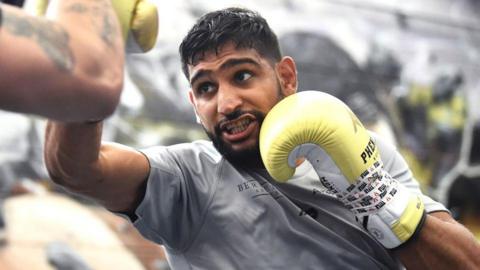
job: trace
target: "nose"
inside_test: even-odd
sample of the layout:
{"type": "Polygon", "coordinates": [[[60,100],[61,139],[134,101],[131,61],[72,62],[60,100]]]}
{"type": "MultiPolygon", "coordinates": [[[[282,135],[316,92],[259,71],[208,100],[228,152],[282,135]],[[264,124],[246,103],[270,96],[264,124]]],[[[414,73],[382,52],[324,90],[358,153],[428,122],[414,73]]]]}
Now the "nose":
{"type": "Polygon", "coordinates": [[[239,90],[233,87],[223,86],[225,87],[221,87],[218,91],[217,98],[217,109],[218,113],[223,115],[227,115],[235,111],[241,107],[243,103],[243,101],[240,95],[239,90]]]}

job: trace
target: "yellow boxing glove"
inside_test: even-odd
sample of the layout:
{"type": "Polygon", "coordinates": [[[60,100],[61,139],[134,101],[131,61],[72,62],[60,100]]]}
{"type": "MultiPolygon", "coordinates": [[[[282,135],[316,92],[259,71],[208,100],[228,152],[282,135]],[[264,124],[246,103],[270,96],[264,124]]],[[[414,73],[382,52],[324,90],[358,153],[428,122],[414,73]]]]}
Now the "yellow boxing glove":
{"type": "Polygon", "coordinates": [[[360,223],[381,243],[387,248],[395,248],[410,239],[422,226],[425,216],[424,205],[420,198],[391,177],[383,167],[378,150],[373,139],[350,109],[340,100],[328,94],[316,91],[305,91],[287,97],[281,101],[267,114],[260,131],[260,152],[266,168],[274,179],[283,182],[291,178],[299,161],[305,158],[311,163],[323,185],[333,193],[354,213],[360,223]]]}
{"type": "MultiPolygon", "coordinates": [[[[112,5],[116,13],[120,23],[122,31],[122,34],[126,42],[126,52],[131,53],[146,52],[153,48],[156,42],[158,33],[158,14],[156,6],[146,0],[112,0],[112,5]]],[[[45,14],[49,3],[55,0],[26,0],[24,4],[24,9],[31,14],[39,16],[45,14]]]]}

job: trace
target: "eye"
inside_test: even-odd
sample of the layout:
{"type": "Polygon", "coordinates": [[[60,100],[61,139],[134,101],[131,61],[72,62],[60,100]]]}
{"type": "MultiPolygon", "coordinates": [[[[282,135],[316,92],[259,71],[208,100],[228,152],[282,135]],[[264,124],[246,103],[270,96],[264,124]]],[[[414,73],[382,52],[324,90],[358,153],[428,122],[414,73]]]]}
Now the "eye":
{"type": "Polygon", "coordinates": [[[235,73],[234,78],[235,81],[240,83],[246,81],[250,79],[253,75],[251,72],[247,71],[242,71],[235,73]]]}
{"type": "Polygon", "coordinates": [[[204,82],[204,83],[199,84],[197,88],[196,87],[196,92],[200,95],[212,92],[214,89],[215,91],[215,85],[212,83],[208,82],[204,82]]]}

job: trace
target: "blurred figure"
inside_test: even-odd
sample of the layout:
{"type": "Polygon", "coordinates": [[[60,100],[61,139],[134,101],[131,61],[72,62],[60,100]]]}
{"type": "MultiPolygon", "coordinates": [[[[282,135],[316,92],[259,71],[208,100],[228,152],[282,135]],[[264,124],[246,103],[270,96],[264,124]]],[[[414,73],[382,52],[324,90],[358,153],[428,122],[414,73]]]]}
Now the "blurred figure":
{"type": "Polygon", "coordinates": [[[430,144],[431,154],[433,170],[431,185],[432,188],[437,188],[439,183],[444,175],[453,167],[458,160],[460,152],[460,147],[462,139],[463,128],[465,124],[466,116],[466,103],[462,87],[464,81],[462,72],[459,70],[447,70],[439,74],[432,87],[432,100],[430,105],[428,105],[428,113],[427,115],[429,124],[427,134],[430,144]]]}
{"type": "Polygon", "coordinates": [[[435,69],[425,69],[425,72],[416,75],[420,79],[412,78],[403,82],[403,90],[396,92],[403,130],[406,137],[405,146],[414,152],[416,157],[422,166],[428,169],[429,173],[426,182],[429,189],[436,189],[443,176],[453,167],[458,160],[459,156],[463,130],[466,118],[466,104],[463,89],[463,72],[457,68],[436,64],[436,58],[433,54],[430,58],[430,65],[436,65],[435,69]]]}

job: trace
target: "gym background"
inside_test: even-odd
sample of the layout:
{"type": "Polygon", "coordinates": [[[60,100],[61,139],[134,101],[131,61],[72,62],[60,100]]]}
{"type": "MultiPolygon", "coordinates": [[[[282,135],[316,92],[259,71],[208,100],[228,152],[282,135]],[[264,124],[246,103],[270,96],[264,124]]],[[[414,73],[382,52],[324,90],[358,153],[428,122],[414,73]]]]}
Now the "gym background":
{"type": "MultiPolygon", "coordinates": [[[[480,164],[480,2],[473,0],[402,0],[391,1],[371,0],[251,0],[237,1],[179,0],[175,1],[153,0],[159,7],[160,31],[156,47],[149,54],[127,55],[125,88],[118,109],[105,123],[104,139],[140,148],[156,145],[167,145],[206,137],[197,123],[187,98],[188,84],[181,71],[178,45],[195,20],[205,12],[230,6],[246,7],[260,12],[278,35],[283,53],[294,57],[299,71],[299,90],[324,90],[344,100],[367,126],[393,142],[405,157],[425,193],[447,205],[454,217],[469,228],[480,240],[480,164]]],[[[0,111],[0,197],[3,213],[0,222],[0,269],[63,269],[62,265],[74,264],[81,269],[169,269],[161,247],[142,239],[127,222],[103,210],[87,199],[73,195],[56,186],[49,180],[43,164],[42,149],[45,119],[0,111]]],[[[22,6],[25,0],[8,0],[3,3],[22,6]]]]}

